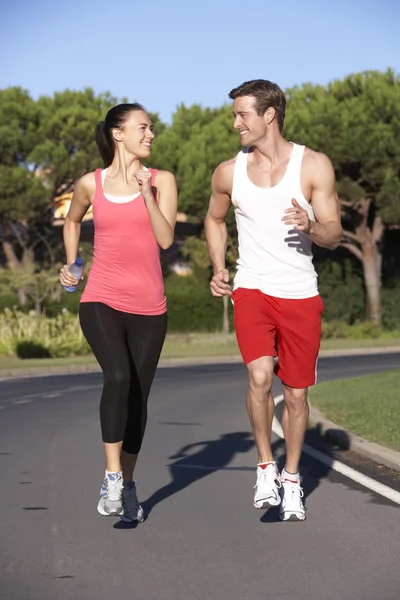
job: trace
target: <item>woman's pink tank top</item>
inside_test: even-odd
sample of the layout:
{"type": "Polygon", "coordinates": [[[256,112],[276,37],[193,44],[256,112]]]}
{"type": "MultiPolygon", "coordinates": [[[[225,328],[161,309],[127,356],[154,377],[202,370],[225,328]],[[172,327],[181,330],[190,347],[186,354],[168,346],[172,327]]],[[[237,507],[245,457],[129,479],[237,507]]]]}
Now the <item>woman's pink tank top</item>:
{"type": "MultiPolygon", "coordinates": [[[[93,262],[88,277],[87,283],[81,298],[81,302],[100,302],[120,311],[148,315],[157,315],[166,312],[166,300],[160,258],[160,250],[154,235],[150,220],[143,196],[139,195],[132,200],[124,203],[117,203],[107,200],[104,194],[101,178],[101,169],[96,169],[95,174],[96,187],[93,200],[94,246],[93,262]]],[[[149,169],[154,183],[157,170],[149,169]]]]}

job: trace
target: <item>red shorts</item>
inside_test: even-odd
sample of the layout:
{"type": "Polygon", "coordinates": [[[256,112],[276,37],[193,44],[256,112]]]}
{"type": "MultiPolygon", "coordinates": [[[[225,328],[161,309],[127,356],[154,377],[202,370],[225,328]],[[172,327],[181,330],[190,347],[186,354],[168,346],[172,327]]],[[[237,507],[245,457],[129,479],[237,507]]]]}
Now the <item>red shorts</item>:
{"type": "Polygon", "coordinates": [[[285,299],[269,296],[256,289],[238,288],[232,292],[231,297],[234,304],[234,325],[239,348],[245,365],[263,356],[278,356],[275,372],[283,383],[291,387],[303,389],[316,383],[316,366],[320,346],[321,328],[321,317],[323,310],[323,303],[320,295],[304,299],[285,299]]]}

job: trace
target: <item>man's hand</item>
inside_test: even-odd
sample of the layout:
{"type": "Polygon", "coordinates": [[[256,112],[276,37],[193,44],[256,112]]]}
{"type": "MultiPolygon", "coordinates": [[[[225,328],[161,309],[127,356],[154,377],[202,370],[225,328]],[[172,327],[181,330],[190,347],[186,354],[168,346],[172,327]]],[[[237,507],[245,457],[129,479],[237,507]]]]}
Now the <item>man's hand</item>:
{"type": "Polygon", "coordinates": [[[222,269],[215,274],[211,280],[210,285],[211,292],[213,296],[217,297],[221,297],[225,295],[231,295],[231,287],[229,284],[229,273],[227,269],[222,269]]]}
{"type": "Polygon", "coordinates": [[[292,202],[293,208],[290,208],[285,211],[285,216],[281,219],[288,225],[293,225],[293,229],[301,231],[308,235],[311,228],[311,223],[307,211],[300,206],[296,199],[292,198],[292,202]]]}

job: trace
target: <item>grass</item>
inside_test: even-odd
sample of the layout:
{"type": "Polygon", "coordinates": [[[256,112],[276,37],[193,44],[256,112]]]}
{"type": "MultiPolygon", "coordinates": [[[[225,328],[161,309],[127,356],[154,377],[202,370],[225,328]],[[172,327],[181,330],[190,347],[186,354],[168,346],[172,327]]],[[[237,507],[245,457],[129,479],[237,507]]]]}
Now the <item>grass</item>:
{"type": "MultiPolygon", "coordinates": [[[[203,357],[238,356],[239,352],[234,333],[227,335],[212,333],[170,333],[167,337],[162,354],[162,358],[203,357]]],[[[14,357],[0,357],[0,370],[5,369],[32,368],[36,367],[81,365],[95,363],[94,357],[90,355],[64,358],[22,359],[14,357]]],[[[400,338],[386,339],[340,340],[327,340],[322,342],[321,349],[326,350],[331,350],[357,348],[366,348],[400,346],[400,338]]]]}
{"type": "Polygon", "coordinates": [[[375,374],[319,384],[312,388],[310,395],[311,404],[321,410],[328,419],[351,432],[361,436],[371,441],[391,448],[400,451],[400,369],[375,374]]]}

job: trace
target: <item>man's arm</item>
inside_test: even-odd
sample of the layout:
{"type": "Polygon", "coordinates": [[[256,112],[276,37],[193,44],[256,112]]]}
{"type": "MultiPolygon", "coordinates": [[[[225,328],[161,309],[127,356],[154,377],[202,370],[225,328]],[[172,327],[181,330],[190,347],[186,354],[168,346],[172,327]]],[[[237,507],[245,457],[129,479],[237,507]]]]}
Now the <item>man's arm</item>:
{"type": "Polygon", "coordinates": [[[316,221],[311,223],[310,230],[308,234],[313,241],[318,245],[332,250],[338,247],[342,236],[342,230],[340,212],[340,206],[335,186],[335,175],[333,167],[328,157],[323,154],[319,153],[314,156],[316,162],[313,180],[313,184],[311,200],[311,205],[313,209],[316,221]]]}
{"type": "Polygon", "coordinates": [[[342,229],[340,215],[340,207],[335,187],[335,176],[333,167],[328,157],[324,154],[314,152],[310,158],[308,168],[310,168],[311,173],[310,177],[311,181],[311,205],[313,209],[316,221],[310,221],[307,212],[299,205],[295,199],[292,200],[293,208],[286,210],[286,216],[282,219],[289,225],[294,225],[293,228],[303,231],[318,245],[332,250],[338,247],[342,234],[342,229]]]}
{"type": "Polygon", "coordinates": [[[208,211],[205,220],[204,225],[208,252],[213,267],[214,275],[210,284],[212,294],[219,297],[230,293],[229,278],[229,274],[225,267],[225,259],[227,244],[227,230],[225,220],[230,208],[231,198],[233,172],[232,161],[228,161],[218,166],[213,175],[211,184],[212,188],[208,211]]]}

